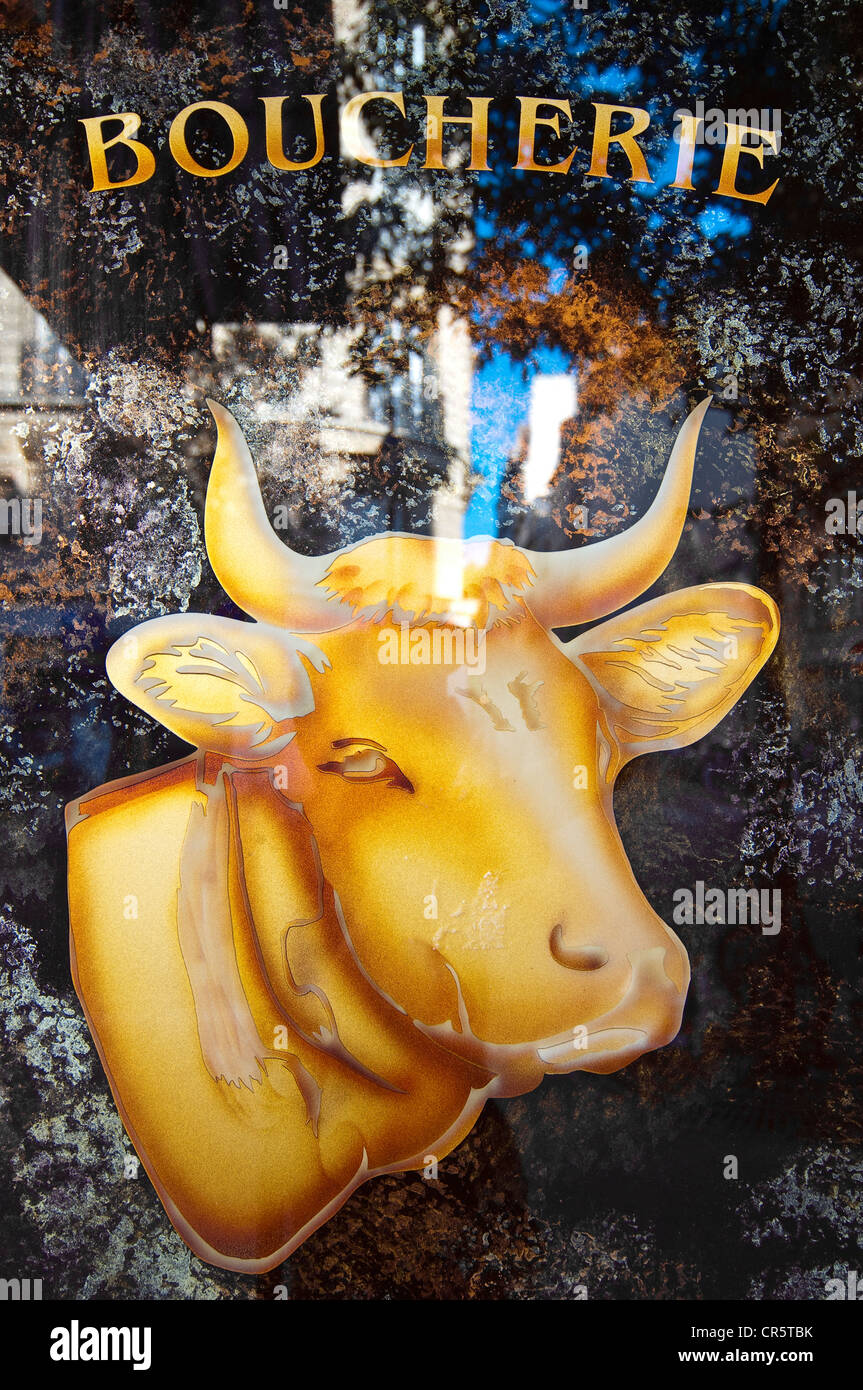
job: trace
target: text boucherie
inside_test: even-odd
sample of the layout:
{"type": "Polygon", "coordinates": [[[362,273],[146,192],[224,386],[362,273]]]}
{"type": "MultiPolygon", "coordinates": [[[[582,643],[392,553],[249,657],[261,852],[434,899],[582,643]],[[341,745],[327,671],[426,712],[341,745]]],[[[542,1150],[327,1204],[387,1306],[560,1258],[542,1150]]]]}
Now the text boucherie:
{"type": "MultiPolygon", "coordinates": [[[[304,94],[297,125],[314,138],[315,150],[302,159],[292,159],[285,153],[285,96],[260,97],[267,160],[272,167],[289,174],[309,170],[330,153],[372,167],[453,171],[443,152],[446,127],[464,127],[471,133],[469,170],[489,171],[489,111],[495,99],[485,96],[465,96],[471,114],[456,115],[445,109],[449,96],[424,94],[425,159],[408,133],[409,119],[402,91],[365,91],[340,106],[338,149],[328,149],[323,110],[328,93],[304,94]],[[379,119],[396,111],[406,130],[398,154],[386,155],[378,148],[364,123],[364,116],[379,119]]],[[[648,110],[635,106],[591,102],[594,109],[589,166],[579,169],[577,153],[560,129],[561,116],[572,122],[572,106],[567,98],[519,96],[518,131],[513,168],[524,172],[562,176],[581,172],[584,178],[615,178],[607,169],[612,146],[621,152],[629,166],[628,182],[654,184],[639,139],[652,123],[648,110]],[[565,157],[555,160],[548,145],[558,146],[565,157]],[[542,140],[543,163],[537,160],[537,140],[542,140]]],[[[184,107],[170,122],[167,146],[176,166],[197,178],[225,177],[240,166],[249,152],[250,128],[244,116],[227,102],[206,99],[184,107]],[[232,149],[219,166],[203,165],[189,147],[189,135],[205,126],[208,134],[228,135],[232,149]]],[[[146,183],[156,171],[156,157],[150,144],[138,138],[142,116],[129,111],[83,117],[94,193],[146,183]],[[123,177],[110,177],[107,154],[122,149],[135,160],[135,170],[123,177]]],[[[740,162],[745,156],[763,168],[765,153],[778,154],[778,133],[728,119],[718,182],[713,194],[766,205],[780,180],[763,189],[746,191],[737,186],[740,162]]],[[[672,189],[695,191],[692,179],[695,149],[701,138],[702,116],[678,111],[670,138],[679,146],[672,189]]]]}

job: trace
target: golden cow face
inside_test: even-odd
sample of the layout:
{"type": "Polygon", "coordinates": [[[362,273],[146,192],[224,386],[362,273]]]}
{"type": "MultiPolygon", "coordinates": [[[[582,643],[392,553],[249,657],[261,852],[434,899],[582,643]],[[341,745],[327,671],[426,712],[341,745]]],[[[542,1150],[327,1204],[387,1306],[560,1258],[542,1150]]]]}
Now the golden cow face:
{"type": "MultiPolygon", "coordinates": [[[[298,556],[279,544],[266,521],[249,452],[233,417],[211,402],[220,432],[205,514],[208,551],[221,583],[257,622],[180,614],[143,624],[121,639],[108,655],[108,673],[119,690],[207,755],[212,766],[171,802],[178,821],[164,870],[176,883],[155,915],[172,917],[178,990],[199,1042],[194,1084],[199,1128],[212,1124],[225,1090],[242,1086],[260,1101],[254,1114],[232,1118],[236,1144],[282,1114],[271,1095],[281,1059],[264,1036],[279,1017],[298,1031],[291,1072],[320,1128],[321,1155],[335,1146],[299,1223],[286,1195],[266,1185],[265,1211],[226,1223],[219,1213],[220,1192],[160,1134],[160,1084],[171,1046],[150,1067],[128,1046],[99,1041],[124,1118],[176,1224],[198,1252],[232,1268],[269,1268],[372,1172],[422,1163],[424,1147],[440,1155],[466,1132],[486,1095],[512,1095],[534,1087],[545,1072],[613,1071],[677,1034],[689,979],[687,952],[638,889],[615,826],[611,795],[619,769],[637,753],[681,748],[711,729],[738,699],[776,645],[779,617],[770,597],[744,584],[704,585],[652,600],[564,644],[553,631],[615,612],[653,582],[672,555],[682,529],[704,401],[684,423],[655,504],[627,535],[572,554],[527,554],[506,543],[384,535],[320,560],[298,556]],[[314,889],[297,898],[297,875],[279,867],[299,823],[309,831],[304,859],[314,889]],[[408,1104],[393,1097],[412,1096],[415,1135],[398,1140],[392,1116],[408,1104]],[[347,1112],[362,1141],[362,1160],[347,1141],[347,1112]],[[380,1041],[397,1018],[401,1053],[380,1041]],[[325,920],[330,934],[310,945],[309,927],[325,920]],[[426,1071],[425,1090],[411,1082],[412,1064],[426,1071]],[[377,1097],[357,1102],[359,1078],[377,1097]],[[335,1062],[355,1079],[332,1082],[335,1062]],[[370,1027],[371,1014],[382,1009],[391,1021],[370,1027]]],[[[75,978],[97,1038],[109,1031],[110,967],[100,948],[93,896],[81,892],[75,978]],[[86,984],[79,935],[95,965],[86,984]]],[[[80,857],[110,877],[94,833],[80,857]]],[[[73,827],[90,812],[75,808],[73,827]]]]}
{"type": "Polygon", "coordinates": [[[544,1071],[611,1070],[675,1036],[690,972],[681,944],[650,908],[632,876],[614,824],[602,705],[584,669],[526,612],[520,621],[490,631],[485,642],[485,671],[475,676],[469,668],[377,663],[379,630],[356,624],[320,640],[332,670],[314,680],[315,710],[298,722],[297,736],[285,750],[287,784],[313,824],[325,875],[335,889],[357,959],[371,980],[439,1044],[495,1072],[507,1092],[533,1087],[544,1071]]]}

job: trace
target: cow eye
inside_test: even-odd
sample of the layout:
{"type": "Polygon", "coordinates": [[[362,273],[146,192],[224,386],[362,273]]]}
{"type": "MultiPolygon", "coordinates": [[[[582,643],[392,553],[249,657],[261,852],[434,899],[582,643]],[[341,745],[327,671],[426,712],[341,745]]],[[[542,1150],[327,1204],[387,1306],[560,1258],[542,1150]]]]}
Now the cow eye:
{"type": "Polygon", "coordinates": [[[400,787],[412,793],[415,789],[398,766],[379,745],[371,745],[351,740],[339,740],[332,746],[340,751],[338,758],[317,765],[320,771],[338,773],[347,781],[367,783],[380,781],[391,787],[400,787]]]}

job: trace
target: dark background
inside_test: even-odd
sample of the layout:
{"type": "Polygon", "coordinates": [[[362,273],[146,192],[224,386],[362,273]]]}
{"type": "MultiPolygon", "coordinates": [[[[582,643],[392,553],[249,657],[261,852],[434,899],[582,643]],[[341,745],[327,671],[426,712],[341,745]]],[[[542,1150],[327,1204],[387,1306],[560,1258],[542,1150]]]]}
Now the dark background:
{"type": "MultiPolygon", "coordinates": [[[[860,483],[860,8],[852,3],[599,4],[582,13],[557,3],[371,5],[367,49],[339,49],[327,6],[220,5],[215,18],[183,3],[0,4],[0,262],[64,345],[49,370],[51,392],[71,413],[55,431],[34,415],[25,447],[45,502],[45,535],[39,548],[0,547],[3,1048],[1,1276],[43,1278],[45,1298],[268,1298],[277,1283],[314,1298],[566,1298],[583,1285],[591,1299],[825,1298],[825,1281],[861,1267],[860,795],[861,541],[824,532],[825,502],[860,483]],[[245,391],[208,350],[213,322],[275,320],[358,326],[357,367],[372,379],[401,371],[401,346],[384,332],[393,313],[421,336],[445,302],[470,315],[481,360],[506,357],[532,371],[540,348],[557,347],[579,373],[580,403],[547,513],[533,514],[520,497],[517,449],[499,511],[503,531],[548,547],[585,543],[623,527],[652,497],[683,409],[733,373],[739,391],[708,417],[684,540],[656,592],[721,578],[760,584],[778,600],[784,625],[776,655],[719,729],[690,749],[630,765],[618,782],[615,810],[635,874],[658,913],[670,921],[674,888],[695,885],[781,888],[782,932],[768,938],[752,927],[683,926],[694,974],[682,1032],[673,1044],[611,1077],[551,1077],[531,1096],[490,1106],[433,1183],[408,1174],[370,1182],[281,1269],[257,1281],[200,1264],[173,1231],[146,1178],[123,1179],[124,1136],[69,979],[62,810],[66,801],[105,780],[167,761],[186,749],[110,690],[103,670],[106,647],[134,622],[178,608],[231,612],[207,565],[199,522],[210,446],[202,395],[221,386],[242,417],[245,391]],[[495,95],[493,174],[393,172],[382,199],[342,218],[335,128],[325,160],[286,185],[256,147],[231,177],[198,182],[160,155],[157,178],[140,188],[89,196],[81,115],[137,109],[157,148],[181,107],[209,95],[251,114],[261,94],[351,91],[371,67],[381,88],[428,91],[495,95]],[[517,91],[572,97],[575,143],[589,145],[591,98],[652,107],[648,162],[661,166],[677,106],[780,108],[780,187],[766,207],[713,199],[718,155],[696,166],[698,193],[648,193],[624,182],[516,176],[511,169],[517,91]],[[417,21],[457,36],[446,52],[431,45],[424,72],[398,72],[398,39],[417,21]],[[419,233],[396,195],[399,181],[433,189],[438,216],[419,233]],[[572,535],[567,506],[584,500],[598,518],[590,536],[572,535]],[[387,277],[368,266],[407,244],[409,267],[387,277]],[[570,274],[572,247],[590,247],[589,272],[570,274]],[[351,294],[345,276],[361,251],[368,270],[351,294]],[[451,249],[467,225],[476,239],[464,262],[451,249]],[[272,245],[290,247],[290,271],[273,271],[272,245]],[[732,1153],[740,1176],[722,1176],[732,1153]]],[[[313,464],[294,474],[287,458],[281,477],[312,516],[320,497],[313,464]]],[[[338,513],[298,537],[308,550],[339,539],[338,513]]],[[[406,483],[422,513],[427,480],[413,472],[406,483]]],[[[273,365],[249,354],[260,385],[273,365]]]]}

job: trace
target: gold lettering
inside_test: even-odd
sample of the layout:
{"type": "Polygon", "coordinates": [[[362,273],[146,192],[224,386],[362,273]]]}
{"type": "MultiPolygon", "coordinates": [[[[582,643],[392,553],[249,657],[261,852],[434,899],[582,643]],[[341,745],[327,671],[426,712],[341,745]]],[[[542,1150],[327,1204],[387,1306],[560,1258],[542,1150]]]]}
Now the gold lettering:
{"type": "Polygon", "coordinates": [[[635,138],[644,132],[650,124],[650,115],[645,109],[634,107],[610,105],[593,102],[596,112],[591,164],[587,173],[587,177],[608,178],[607,166],[609,149],[612,144],[619,145],[628,158],[632,170],[629,180],[652,183],[643,154],[635,138]],[[611,135],[611,118],[618,111],[632,116],[632,123],[629,128],[616,134],[611,135]]]}
{"type": "Polygon", "coordinates": [[[413,144],[400,158],[382,159],[375,155],[361,123],[362,109],[369,101],[376,100],[388,101],[395,105],[404,118],[405,113],[403,93],[399,92],[384,92],[374,91],[357,95],[349,100],[342,111],[341,120],[342,146],[345,153],[359,162],[372,167],[403,167],[407,164],[413,151],[413,144]]]}
{"type": "Polygon", "coordinates": [[[109,115],[81,119],[80,123],[85,127],[93,182],[93,192],[133,186],[147,181],[154,174],[156,165],[154,156],[148,147],[131,137],[139,130],[141,117],[136,113],[113,113],[109,115]],[[111,182],[104,152],[121,143],[134,153],[137,163],[136,170],[131,176],[123,180],[111,182]],[[102,128],[105,122],[119,120],[123,123],[120,133],[106,140],[103,135],[102,128]]]}
{"type": "Polygon", "coordinates": [[[492,98],[478,97],[468,97],[472,113],[468,116],[444,116],[444,107],[446,96],[426,95],[427,111],[427,136],[425,169],[443,170],[443,129],[445,125],[468,125],[471,129],[471,155],[466,169],[488,171],[488,113],[492,98]]]}
{"type": "MultiPolygon", "coordinates": [[[[753,127],[743,124],[727,123],[727,140],[724,152],[719,183],[715,191],[717,195],[766,204],[778,184],[778,179],[767,189],[759,193],[745,193],[736,188],[736,178],[740,156],[745,154],[756,159],[759,165],[763,169],[765,143],[755,146],[747,146],[742,143],[744,133],[753,131],[753,127]]],[[[762,137],[772,149],[774,153],[778,153],[776,131],[757,129],[754,133],[762,137]]]]}
{"type": "Polygon", "coordinates": [[[518,96],[521,107],[518,140],[518,161],[514,168],[520,170],[567,174],[576,151],[575,148],[563,162],[550,165],[542,165],[535,162],[535,139],[537,126],[546,126],[551,128],[556,136],[560,135],[558,115],[540,117],[537,113],[539,106],[545,105],[558,108],[571,121],[571,109],[569,100],[546,99],[518,96]]]}
{"type": "Polygon", "coordinates": [[[241,163],[248,149],[249,139],[247,127],[239,113],[225,103],[214,101],[201,101],[184,108],[173,120],[169,133],[169,147],[177,164],[187,172],[197,177],[213,178],[228,174],[241,163]],[[186,127],[189,117],[194,113],[202,110],[213,111],[225,121],[231,133],[233,144],[232,154],[224,165],[215,169],[201,165],[189,151],[186,139],[186,127]]]}
{"type": "Polygon", "coordinates": [[[316,146],[314,156],[308,160],[297,162],[287,159],[284,153],[282,107],[286,97],[264,97],[260,98],[265,107],[265,125],[267,158],[271,165],[277,169],[292,172],[301,171],[314,167],[321,159],[324,153],[324,136],[321,107],[324,98],[323,94],[304,94],[303,99],[309,102],[313,112],[316,146]]]}
{"type": "Polygon", "coordinates": [[[693,165],[695,144],[698,138],[699,128],[702,123],[702,118],[687,114],[680,121],[680,145],[675,180],[669,187],[695,191],[691,180],[693,165]]]}

